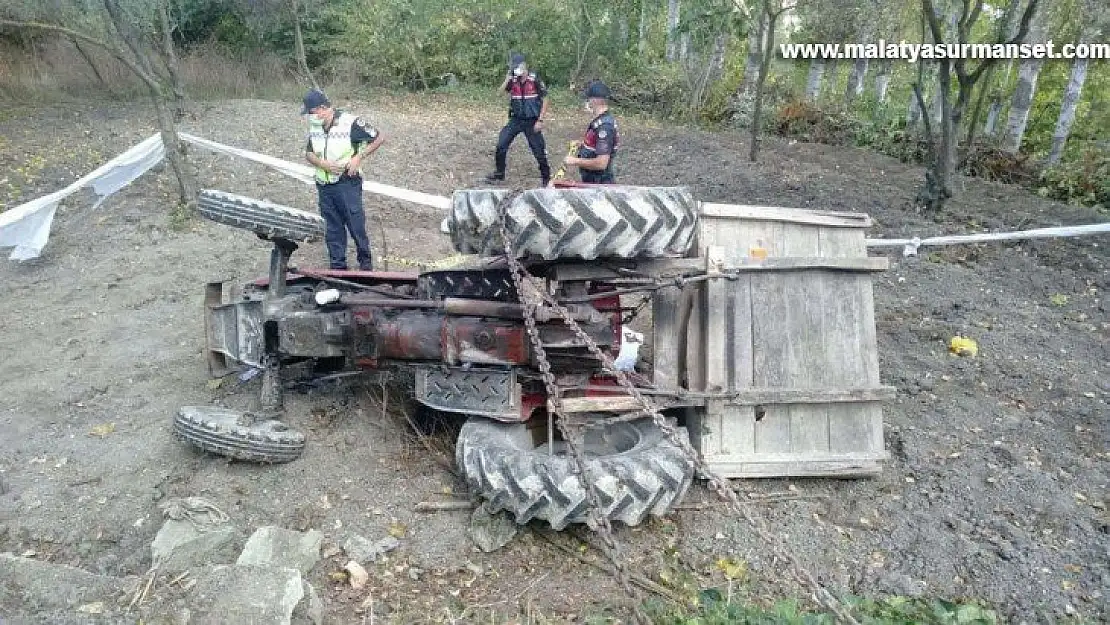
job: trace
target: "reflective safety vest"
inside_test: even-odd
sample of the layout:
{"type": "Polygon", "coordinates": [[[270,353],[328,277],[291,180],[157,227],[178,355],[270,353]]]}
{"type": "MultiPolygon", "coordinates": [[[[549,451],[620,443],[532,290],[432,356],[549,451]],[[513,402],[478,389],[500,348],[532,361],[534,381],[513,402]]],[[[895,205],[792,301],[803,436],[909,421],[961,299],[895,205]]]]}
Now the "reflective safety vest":
{"type": "MultiPolygon", "coordinates": [[[[341,112],[333,121],[331,127],[325,132],[323,126],[310,125],[309,138],[313,153],[319,158],[345,165],[349,162],[354,153],[354,148],[351,138],[351,128],[357,117],[349,113],[341,112]]],[[[317,167],[315,171],[315,180],[323,184],[331,184],[339,181],[343,174],[334,174],[324,169],[317,167]]]]}

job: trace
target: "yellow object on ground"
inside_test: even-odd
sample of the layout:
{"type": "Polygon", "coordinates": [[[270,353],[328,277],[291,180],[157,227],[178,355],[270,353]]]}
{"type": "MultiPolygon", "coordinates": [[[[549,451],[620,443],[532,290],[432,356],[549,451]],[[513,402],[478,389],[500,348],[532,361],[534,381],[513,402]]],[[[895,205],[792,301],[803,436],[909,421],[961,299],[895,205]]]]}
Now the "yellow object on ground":
{"type": "Polygon", "coordinates": [[[949,351],[957,355],[975,357],[978,352],[978,346],[976,341],[970,338],[959,336],[955,336],[950,340],[949,347],[949,351]]]}

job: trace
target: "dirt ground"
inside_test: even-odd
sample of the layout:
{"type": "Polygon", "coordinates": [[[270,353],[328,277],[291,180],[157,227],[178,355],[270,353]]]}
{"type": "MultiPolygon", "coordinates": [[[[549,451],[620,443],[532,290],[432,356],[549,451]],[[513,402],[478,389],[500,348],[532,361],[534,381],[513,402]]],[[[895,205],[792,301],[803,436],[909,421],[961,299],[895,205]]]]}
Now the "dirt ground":
{"type": "MultiPolygon", "coordinates": [[[[375,541],[394,531],[403,545],[384,563],[370,565],[371,587],[358,593],[328,577],[345,562],[338,554],[321,561],[308,578],[320,592],[332,623],[359,622],[373,605],[377,622],[469,622],[532,616],[577,622],[587,615],[620,610],[624,596],[612,577],[555,551],[541,533],[526,532],[497,553],[481,554],[466,537],[468,512],[416,513],[414,504],[463,489],[382,406],[379,384],[367,379],[288,396],[287,421],[310,434],[305,456],[287,465],[260,467],[203,455],[171,438],[171,418],[180,405],[220,403],[243,408],[255,397],[257,382],[208,384],[200,303],[205,281],[253,279],[266,271],[267,247],[248,233],[195,219],[181,225],[170,218],[174,187],[159,167],[93,210],[74,200],[62,207],[43,257],[24,263],[0,260],[0,549],[114,576],[141,575],[150,565],[150,543],[161,523],[160,500],[197,495],[214,501],[245,531],[264,525],[318,529],[338,545],[350,531],[375,541]]],[[[874,281],[882,379],[899,393],[883,410],[890,455],[882,476],[871,480],[764,480],[742,484],[748,492],[806,495],[756,509],[824,583],[837,592],[981,599],[1014,622],[1055,623],[1074,615],[1096,622],[1110,620],[1110,456],[1110,238],[1089,238],[925,249],[912,259],[890,249],[891,269],[874,281]],[[956,333],[977,339],[981,352],[974,360],[948,355],[945,342],[956,333]]],[[[877,221],[871,237],[917,236],[1105,221],[1107,215],[1046,201],[1017,188],[966,179],[943,219],[924,218],[909,207],[922,170],[866,151],[767,139],[760,163],[749,164],[742,134],[697,131],[624,117],[618,176],[623,183],[690,185],[701,200],[868,212],[877,221]]],[[[71,104],[5,111],[0,119],[0,194],[7,207],[60,187],[154,132],[149,111],[139,106],[71,104]]],[[[367,101],[354,106],[387,134],[387,143],[364,169],[372,180],[445,195],[488,172],[503,111],[441,98],[367,101]]],[[[679,591],[724,582],[714,563],[723,556],[746,561],[752,575],[739,591],[757,600],[805,594],[779,576],[769,553],[744,523],[718,508],[687,511],[616,534],[636,570],[679,591]]],[[[303,144],[297,103],[239,101],[196,104],[184,128],[203,137],[299,162],[303,144]]],[[[367,195],[375,251],[413,260],[450,256],[435,210],[367,195]]],[[[202,185],[313,210],[314,189],[252,164],[194,149],[202,185]]],[[[553,161],[587,121],[579,111],[558,111],[547,133],[553,161]]],[[[539,177],[521,137],[510,154],[510,183],[535,184],[539,177]]],[[[51,616],[0,591],[0,616],[51,616]]],[[[302,266],[325,266],[324,250],[317,244],[296,252],[302,266]]],[[[687,501],[712,500],[699,485],[687,501]]],[[[575,545],[573,531],[554,538],[575,545]]]]}

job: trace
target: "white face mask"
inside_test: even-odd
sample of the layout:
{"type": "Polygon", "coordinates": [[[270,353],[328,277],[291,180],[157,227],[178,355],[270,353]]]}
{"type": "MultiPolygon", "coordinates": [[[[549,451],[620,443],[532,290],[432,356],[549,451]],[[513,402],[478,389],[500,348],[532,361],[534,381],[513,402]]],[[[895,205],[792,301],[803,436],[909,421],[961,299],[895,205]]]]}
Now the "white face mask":
{"type": "Polygon", "coordinates": [[[310,114],[306,117],[308,118],[308,123],[313,126],[323,126],[324,122],[323,118],[317,114],[310,114]]]}
{"type": "Polygon", "coordinates": [[[592,115],[594,112],[591,104],[588,100],[584,102],[584,108],[586,112],[592,115]]]}
{"type": "Polygon", "coordinates": [[[513,69],[513,75],[519,77],[523,75],[525,71],[523,66],[517,66],[517,67],[513,69]]]}

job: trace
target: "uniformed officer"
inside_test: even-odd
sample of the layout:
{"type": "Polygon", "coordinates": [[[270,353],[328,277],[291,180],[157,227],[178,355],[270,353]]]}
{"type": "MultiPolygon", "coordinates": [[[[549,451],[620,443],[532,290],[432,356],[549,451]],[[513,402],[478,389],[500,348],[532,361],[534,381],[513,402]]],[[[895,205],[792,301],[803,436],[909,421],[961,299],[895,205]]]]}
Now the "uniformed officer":
{"type": "Polygon", "coordinates": [[[564,161],[565,166],[579,168],[581,181],[586,183],[614,184],[613,161],[618,150],[619,142],[616,120],[609,110],[608,103],[611,93],[608,87],[598,79],[590,83],[583,94],[586,99],[586,108],[592,117],[575,156],[568,156],[564,161]]]}
{"type": "Polygon", "coordinates": [[[518,134],[524,133],[532,153],[537,162],[541,179],[541,185],[546,186],[550,179],[550,167],[548,162],[545,141],[542,132],[548,106],[546,84],[533,72],[529,72],[524,55],[514,54],[510,61],[510,68],[500,88],[509,94],[510,98],[509,120],[500,132],[495,154],[495,171],[484,178],[486,182],[504,181],[505,175],[507,154],[512,143],[518,134]]]}
{"type": "Polygon", "coordinates": [[[367,234],[362,196],[362,181],[360,166],[363,160],[378,149],[384,140],[384,136],[361,118],[335,108],[322,91],[313,88],[303,98],[302,115],[307,115],[309,128],[306,155],[307,161],[314,166],[319,209],[326,226],[325,236],[330,269],[347,270],[347,231],[355,242],[358,265],[361,270],[372,270],[372,263],[369,238],[367,234]]]}

